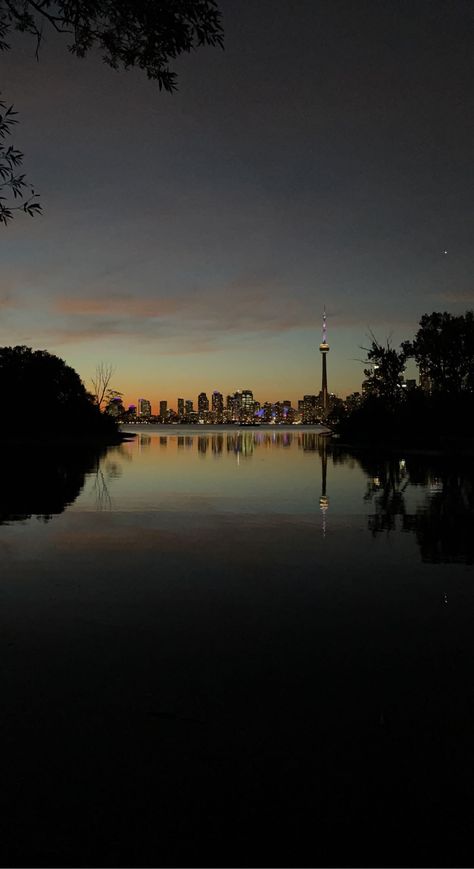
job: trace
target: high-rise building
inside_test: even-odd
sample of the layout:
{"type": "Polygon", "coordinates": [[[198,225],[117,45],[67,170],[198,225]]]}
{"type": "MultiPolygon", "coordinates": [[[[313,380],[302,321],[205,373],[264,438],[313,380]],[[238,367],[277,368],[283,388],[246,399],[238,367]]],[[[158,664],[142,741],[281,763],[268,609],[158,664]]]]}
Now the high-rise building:
{"type": "Polygon", "coordinates": [[[178,398],[177,401],[177,410],[178,418],[180,422],[184,420],[185,414],[185,403],[183,398],[178,398]]]}
{"type": "Polygon", "coordinates": [[[160,401],[160,419],[162,423],[165,423],[167,418],[167,401],[160,401]]]}
{"type": "Polygon", "coordinates": [[[193,401],[191,400],[186,400],[185,403],[185,418],[186,422],[190,422],[191,416],[194,412],[193,405],[193,401]]]}
{"type": "Polygon", "coordinates": [[[139,398],[138,403],[138,415],[142,417],[147,417],[151,416],[151,404],[149,400],[143,398],[139,398]]]}
{"type": "Polygon", "coordinates": [[[241,412],[242,404],[242,390],[238,388],[231,397],[232,411],[232,421],[239,421],[241,412]]]}
{"type": "Polygon", "coordinates": [[[282,421],[283,415],[283,407],[280,401],[274,403],[272,410],[272,418],[275,423],[278,424],[282,421]]]}
{"type": "Polygon", "coordinates": [[[225,422],[234,422],[239,419],[240,408],[241,402],[241,394],[239,390],[239,393],[234,393],[227,395],[226,399],[225,422]]]}
{"type": "Polygon", "coordinates": [[[242,390],[240,394],[241,395],[240,410],[240,420],[248,421],[252,419],[254,415],[254,403],[253,392],[250,390],[242,390]]]}
{"type": "Polygon", "coordinates": [[[322,341],[319,347],[322,357],[322,384],[321,395],[323,412],[326,413],[328,408],[328,398],[327,375],[327,363],[326,358],[329,351],[329,346],[327,342],[327,326],[326,309],[324,308],[323,318],[322,341]]]}
{"type": "Polygon", "coordinates": [[[296,410],[292,406],[290,400],[286,400],[282,402],[284,421],[291,425],[294,421],[296,416],[296,410]]]}
{"type": "Polygon", "coordinates": [[[223,423],[224,410],[223,395],[218,391],[214,391],[212,395],[212,405],[213,421],[216,423],[223,423]]]}
{"type": "Polygon", "coordinates": [[[226,396],[224,416],[224,420],[227,424],[233,421],[234,406],[233,401],[234,398],[232,393],[226,396]]]}
{"type": "Polygon", "coordinates": [[[303,424],[314,424],[318,422],[319,412],[319,398],[315,395],[305,395],[303,399],[303,424]]]}
{"type": "Polygon", "coordinates": [[[201,392],[198,397],[198,414],[200,420],[207,421],[209,410],[209,401],[207,396],[205,392],[201,392]]]}

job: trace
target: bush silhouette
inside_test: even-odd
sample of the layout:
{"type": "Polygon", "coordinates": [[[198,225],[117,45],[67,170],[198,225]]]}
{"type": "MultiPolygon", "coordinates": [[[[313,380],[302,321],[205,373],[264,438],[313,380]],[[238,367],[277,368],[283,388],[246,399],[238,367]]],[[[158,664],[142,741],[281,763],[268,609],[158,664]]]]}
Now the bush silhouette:
{"type": "Polygon", "coordinates": [[[20,439],[28,433],[35,439],[47,439],[61,435],[104,438],[117,434],[117,426],[113,420],[103,415],[95,405],[76,371],[58,357],[43,350],[36,350],[23,346],[0,348],[0,388],[2,415],[0,436],[5,436],[5,424],[13,422],[20,439]],[[19,432],[18,426],[25,427],[19,432]]]}

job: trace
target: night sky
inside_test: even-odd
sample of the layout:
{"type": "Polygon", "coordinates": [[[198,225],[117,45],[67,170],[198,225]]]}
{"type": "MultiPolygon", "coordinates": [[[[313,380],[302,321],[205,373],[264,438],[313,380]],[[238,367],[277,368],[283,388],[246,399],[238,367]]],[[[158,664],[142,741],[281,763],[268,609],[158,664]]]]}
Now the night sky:
{"type": "Polygon", "coordinates": [[[461,314],[474,303],[472,239],[473,188],[472,7],[471,2],[327,0],[221,0],[226,49],[202,49],[176,62],[180,92],[166,95],[141,72],[113,72],[94,54],[81,61],[67,54],[63,38],[50,34],[36,63],[34,39],[15,35],[12,52],[1,54],[0,90],[21,114],[12,142],[25,152],[25,171],[40,193],[45,215],[34,220],[22,215],[0,232],[0,344],[23,343],[55,352],[77,369],[86,383],[101,359],[116,366],[114,384],[130,402],[146,396],[156,410],[159,399],[194,398],[200,390],[252,388],[258,400],[296,399],[319,390],[321,318],[324,303],[328,313],[328,388],[340,395],[361,387],[361,349],[371,328],[381,342],[391,335],[395,344],[412,337],[421,314],[439,309],[461,314]]]}

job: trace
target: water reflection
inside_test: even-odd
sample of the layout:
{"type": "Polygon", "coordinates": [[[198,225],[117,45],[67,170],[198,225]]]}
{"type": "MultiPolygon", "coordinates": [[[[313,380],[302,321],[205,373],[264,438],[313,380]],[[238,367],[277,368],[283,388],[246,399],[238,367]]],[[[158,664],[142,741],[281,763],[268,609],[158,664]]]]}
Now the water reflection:
{"type": "MultiPolygon", "coordinates": [[[[189,435],[159,435],[159,443],[162,448],[173,443],[180,449],[195,451],[201,459],[221,459],[225,456],[235,456],[238,464],[242,461],[251,461],[258,451],[293,448],[304,453],[314,453],[319,457],[321,486],[319,500],[322,522],[322,535],[326,536],[329,504],[328,483],[328,465],[342,467],[349,473],[355,469],[363,470],[366,480],[365,488],[361,500],[361,509],[372,507],[367,520],[368,529],[373,536],[401,532],[406,532],[415,535],[423,562],[455,562],[471,564],[474,560],[474,540],[471,530],[474,514],[474,472],[472,466],[459,467],[437,457],[418,456],[395,456],[387,457],[362,453],[353,454],[334,445],[318,431],[239,431],[212,433],[206,432],[189,435]]],[[[336,507],[341,513],[344,509],[344,492],[336,507]]],[[[290,463],[287,474],[291,474],[290,463]]]]}
{"type": "Polygon", "coordinates": [[[105,476],[118,473],[118,466],[109,463],[106,458],[106,448],[62,448],[35,449],[30,451],[11,450],[5,458],[2,473],[2,485],[0,491],[0,524],[26,520],[34,516],[46,522],[54,515],[61,513],[76,500],[83,488],[87,474],[96,473],[96,495],[98,506],[106,504],[108,496],[105,476]],[[105,465],[101,469],[101,462],[105,458],[105,465]]]}
{"type": "Polygon", "coordinates": [[[104,473],[100,467],[97,467],[95,474],[95,478],[93,486],[93,492],[95,500],[95,504],[97,511],[101,512],[105,510],[112,510],[112,501],[107,484],[104,473]]]}
{"type": "Polygon", "coordinates": [[[419,561],[472,561],[473,467],[429,458],[350,455],[313,432],[248,431],[172,433],[160,431],[103,453],[4,453],[0,522],[70,510],[46,527],[33,521],[1,528],[2,568],[0,639],[2,646],[2,849],[5,866],[143,866],[189,866],[203,853],[209,866],[220,865],[231,844],[234,865],[247,865],[250,840],[257,865],[403,865],[408,852],[418,865],[472,865],[471,845],[459,848],[459,830],[471,829],[474,707],[472,697],[474,587],[471,570],[419,561]]]}
{"type": "Polygon", "coordinates": [[[368,528],[374,536],[399,530],[414,533],[423,562],[431,563],[461,563],[472,564],[474,560],[474,538],[472,533],[474,517],[474,465],[464,459],[462,468],[451,459],[421,456],[393,457],[383,458],[360,453],[356,460],[367,475],[367,488],[363,499],[374,507],[368,519],[368,528]],[[412,503],[416,493],[416,503],[412,503]]]}
{"type": "Polygon", "coordinates": [[[178,449],[194,449],[203,457],[209,452],[216,456],[222,456],[224,452],[238,454],[242,457],[251,457],[257,447],[267,447],[288,448],[294,445],[305,451],[321,451],[323,443],[327,443],[327,438],[323,437],[320,433],[308,432],[295,433],[286,431],[282,432],[236,431],[237,432],[203,433],[197,433],[191,435],[173,434],[160,435],[154,439],[149,435],[139,434],[136,442],[140,448],[152,446],[154,440],[161,447],[166,447],[171,443],[176,442],[178,449]]]}
{"type": "Polygon", "coordinates": [[[319,503],[323,519],[323,537],[325,537],[327,529],[326,515],[329,505],[329,499],[327,495],[327,438],[321,438],[320,451],[322,470],[322,490],[319,503]]]}
{"type": "Polygon", "coordinates": [[[101,512],[124,508],[115,492],[131,491],[131,486],[141,493],[143,509],[161,509],[174,498],[206,497],[214,504],[225,496],[232,509],[279,509],[283,512],[319,514],[322,537],[327,535],[331,482],[338,476],[331,507],[333,518],[352,510],[359,501],[361,513],[367,514],[367,529],[373,537],[402,533],[413,535],[418,545],[422,561],[428,563],[474,563],[474,462],[463,459],[463,465],[434,456],[386,456],[344,451],[318,432],[245,430],[228,432],[180,434],[140,434],[132,443],[108,449],[50,450],[10,453],[4,469],[0,499],[0,524],[25,520],[34,515],[46,521],[73,503],[83,489],[86,476],[92,473],[92,508],[101,512]],[[234,459],[237,465],[245,463],[246,473],[236,478],[234,459]],[[366,487],[357,495],[362,470],[366,487]],[[198,473],[201,461],[206,462],[206,474],[198,473]],[[208,474],[209,462],[216,462],[214,474],[208,474]],[[288,460],[280,455],[282,450],[289,451],[288,460]]]}

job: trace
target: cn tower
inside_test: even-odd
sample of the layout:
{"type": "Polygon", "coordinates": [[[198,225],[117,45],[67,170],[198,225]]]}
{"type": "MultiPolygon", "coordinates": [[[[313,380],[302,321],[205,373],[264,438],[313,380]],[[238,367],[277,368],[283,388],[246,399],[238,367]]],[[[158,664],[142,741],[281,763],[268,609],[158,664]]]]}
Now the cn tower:
{"type": "Polygon", "coordinates": [[[326,356],[330,349],[327,340],[327,325],[326,310],[324,306],[322,334],[322,341],[319,347],[322,357],[322,404],[324,413],[326,413],[328,404],[327,371],[327,365],[326,356]]]}

